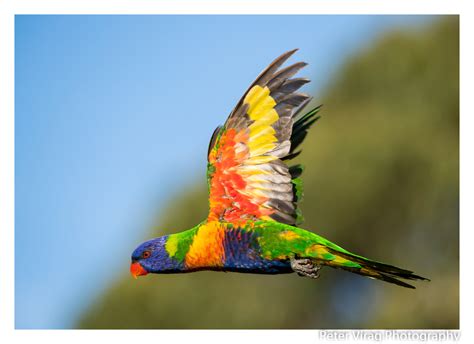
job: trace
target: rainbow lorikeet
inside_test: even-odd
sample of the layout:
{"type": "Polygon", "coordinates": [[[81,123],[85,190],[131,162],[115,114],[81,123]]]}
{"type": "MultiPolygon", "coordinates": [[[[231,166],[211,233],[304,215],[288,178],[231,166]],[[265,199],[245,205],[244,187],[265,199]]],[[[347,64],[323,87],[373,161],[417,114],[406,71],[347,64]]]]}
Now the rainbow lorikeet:
{"type": "Polygon", "coordinates": [[[134,277],[151,273],[180,273],[204,270],[228,271],[265,274],[278,274],[295,272],[299,275],[317,278],[322,265],[336,268],[410,288],[415,288],[402,280],[427,280],[410,271],[368,259],[350,252],[314,233],[297,227],[302,219],[298,203],[302,196],[301,165],[290,166],[285,163],[301,153],[297,150],[307,134],[308,130],[317,120],[320,107],[316,107],[302,116],[298,116],[311,99],[308,95],[296,91],[310,80],[304,78],[292,78],[307,63],[299,62],[280,69],[281,65],[294,53],[296,49],[280,56],[263,71],[245,93],[227,119],[224,125],[215,130],[209,145],[207,171],[210,210],[207,218],[195,227],[179,233],[167,235],[144,242],[132,254],[131,272],[134,277]]]}

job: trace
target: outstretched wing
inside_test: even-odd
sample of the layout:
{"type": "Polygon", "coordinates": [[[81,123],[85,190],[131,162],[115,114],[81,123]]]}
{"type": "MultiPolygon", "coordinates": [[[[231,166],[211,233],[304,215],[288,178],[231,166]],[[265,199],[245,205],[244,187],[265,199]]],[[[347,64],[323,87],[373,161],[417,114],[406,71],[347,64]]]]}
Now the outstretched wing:
{"type": "Polygon", "coordinates": [[[308,129],[317,119],[318,107],[295,121],[295,117],[310,100],[308,95],[297,92],[300,87],[309,82],[307,78],[291,78],[307,63],[299,62],[282,69],[279,67],[297,50],[293,50],[282,55],[270,64],[258,77],[240,100],[223,126],[216,129],[210,142],[208,157],[208,176],[210,207],[209,220],[225,221],[237,224],[258,219],[273,220],[292,225],[297,224],[300,218],[297,202],[301,195],[301,183],[299,179],[302,169],[300,165],[289,167],[282,161],[291,159],[300,153],[295,151],[306,135],[308,129]]]}

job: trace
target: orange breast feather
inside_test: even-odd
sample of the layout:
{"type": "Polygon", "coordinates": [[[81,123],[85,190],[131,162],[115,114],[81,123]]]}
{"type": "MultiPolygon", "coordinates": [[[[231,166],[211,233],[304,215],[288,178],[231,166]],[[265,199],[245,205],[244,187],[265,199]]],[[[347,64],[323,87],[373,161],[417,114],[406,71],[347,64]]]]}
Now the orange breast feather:
{"type": "Polygon", "coordinates": [[[187,253],[185,259],[185,264],[188,269],[194,269],[214,267],[219,267],[223,266],[225,259],[224,243],[225,229],[219,222],[207,222],[199,228],[187,253]]]}

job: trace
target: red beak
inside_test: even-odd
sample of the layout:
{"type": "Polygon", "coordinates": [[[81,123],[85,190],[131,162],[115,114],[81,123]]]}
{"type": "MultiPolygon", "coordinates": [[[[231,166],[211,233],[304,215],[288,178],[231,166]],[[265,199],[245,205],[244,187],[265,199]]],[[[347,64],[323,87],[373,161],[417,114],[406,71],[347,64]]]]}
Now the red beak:
{"type": "Polygon", "coordinates": [[[130,267],[130,271],[133,277],[136,279],[140,276],[148,274],[148,272],[137,262],[133,263],[132,263],[130,267]]]}

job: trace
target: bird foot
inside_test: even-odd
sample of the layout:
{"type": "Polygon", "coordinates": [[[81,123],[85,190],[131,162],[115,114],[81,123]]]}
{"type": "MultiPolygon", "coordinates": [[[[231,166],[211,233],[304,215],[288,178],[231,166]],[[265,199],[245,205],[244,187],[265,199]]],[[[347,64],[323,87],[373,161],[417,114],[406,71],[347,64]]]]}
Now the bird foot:
{"type": "Polygon", "coordinates": [[[299,276],[304,276],[309,277],[315,279],[319,278],[319,272],[321,268],[321,265],[318,265],[314,263],[311,259],[303,258],[292,258],[290,259],[291,267],[299,276]]]}

